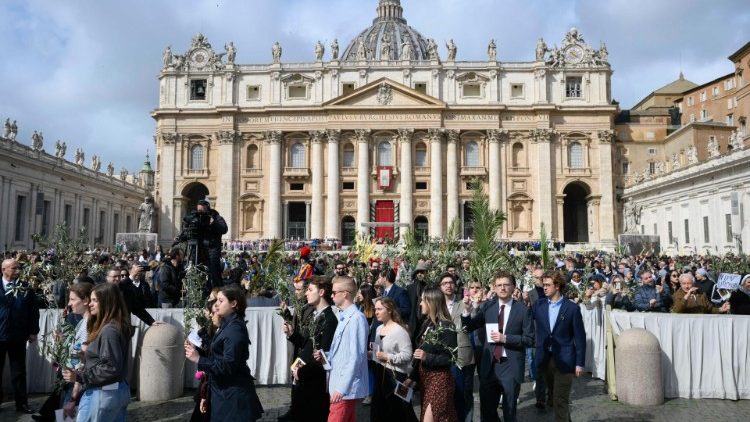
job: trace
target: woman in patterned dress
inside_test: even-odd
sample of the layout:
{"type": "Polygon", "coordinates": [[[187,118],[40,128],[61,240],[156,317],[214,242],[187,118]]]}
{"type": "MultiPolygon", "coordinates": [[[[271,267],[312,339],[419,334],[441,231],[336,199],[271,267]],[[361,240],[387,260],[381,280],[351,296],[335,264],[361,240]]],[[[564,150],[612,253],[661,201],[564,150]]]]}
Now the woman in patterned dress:
{"type": "Polygon", "coordinates": [[[454,351],[457,347],[457,335],[443,294],[439,289],[430,287],[424,290],[421,298],[420,307],[421,313],[425,318],[416,341],[418,346],[413,355],[413,368],[409,377],[405,384],[411,385],[417,378],[422,391],[421,422],[458,422],[454,398],[454,380],[450,369],[452,364],[454,351]]]}

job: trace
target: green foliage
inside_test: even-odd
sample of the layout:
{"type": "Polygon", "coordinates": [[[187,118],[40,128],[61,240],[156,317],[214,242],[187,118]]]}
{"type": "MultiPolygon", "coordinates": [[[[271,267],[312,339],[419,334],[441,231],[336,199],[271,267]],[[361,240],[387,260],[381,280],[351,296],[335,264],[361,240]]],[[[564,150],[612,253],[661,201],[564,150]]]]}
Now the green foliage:
{"type": "Polygon", "coordinates": [[[545,271],[549,270],[553,268],[552,260],[549,253],[548,240],[546,229],[544,224],[542,221],[540,229],[540,237],[541,259],[541,263],[542,267],[545,271]]]}
{"type": "MultiPolygon", "coordinates": [[[[39,351],[42,357],[51,362],[56,366],[69,368],[73,368],[73,364],[72,347],[75,341],[75,327],[67,322],[62,315],[58,320],[58,324],[52,332],[40,336],[39,343],[39,351]]],[[[65,385],[65,381],[59,377],[55,382],[54,391],[58,392],[62,390],[65,385]]]]}
{"type": "Polygon", "coordinates": [[[208,328],[210,321],[205,310],[206,303],[203,294],[208,278],[205,267],[191,264],[187,266],[185,278],[183,280],[184,327],[186,337],[192,330],[194,321],[199,328],[208,328]]]}
{"type": "Polygon", "coordinates": [[[476,179],[471,182],[473,195],[470,205],[474,235],[474,240],[470,254],[471,265],[469,271],[470,278],[478,281],[484,286],[488,286],[494,274],[511,260],[510,255],[501,253],[497,247],[496,238],[506,220],[505,214],[498,210],[494,210],[490,208],[488,196],[484,193],[482,183],[476,179]]]}

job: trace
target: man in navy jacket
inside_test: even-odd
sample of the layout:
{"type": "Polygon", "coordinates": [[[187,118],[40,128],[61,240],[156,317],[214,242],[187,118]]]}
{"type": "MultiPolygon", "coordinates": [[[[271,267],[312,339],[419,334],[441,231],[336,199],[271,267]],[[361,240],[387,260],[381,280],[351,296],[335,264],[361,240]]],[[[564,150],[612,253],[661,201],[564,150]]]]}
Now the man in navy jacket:
{"type": "MultiPolygon", "coordinates": [[[[2,262],[2,283],[0,283],[0,379],[2,379],[2,372],[4,368],[6,353],[10,360],[10,370],[17,412],[30,414],[34,412],[28,407],[26,377],[26,343],[35,341],[39,332],[39,311],[34,292],[29,287],[27,283],[19,283],[20,264],[15,259],[7,259],[2,262]]],[[[2,393],[0,389],[0,404],[2,401],[2,393]]]]}
{"type": "Polygon", "coordinates": [[[574,375],[577,377],[583,374],[585,362],[586,342],[586,337],[579,306],[561,295],[565,287],[565,278],[560,272],[549,271],[543,275],[543,287],[546,299],[540,299],[533,308],[533,313],[536,324],[536,351],[537,373],[543,376],[548,390],[551,388],[556,421],[570,421],[569,402],[569,397],[574,375]]]}
{"type": "Polygon", "coordinates": [[[402,321],[408,321],[410,316],[411,308],[407,291],[403,288],[395,284],[396,278],[396,272],[391,268],[382,271],[375,283],[383,286],[383,297],[388,297],[394,300],[398,308],[402,321]]]}

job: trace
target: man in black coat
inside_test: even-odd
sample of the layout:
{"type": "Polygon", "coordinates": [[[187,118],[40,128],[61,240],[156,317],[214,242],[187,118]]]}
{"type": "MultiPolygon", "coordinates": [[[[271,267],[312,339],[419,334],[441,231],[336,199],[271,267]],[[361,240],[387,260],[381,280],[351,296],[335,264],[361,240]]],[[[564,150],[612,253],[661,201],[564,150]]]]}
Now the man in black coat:
{"type": "Polygon", "coordinates": [[[410,314],[408,319],[404,319],[404,321],[408,321],[408,329],[413,346],[417,336],[421,327],[422,317],[419,304],[421,300],[422,293],[426,287],[426,275],[427,269],[425,264],[419,261],[412,275],[412,283],[407,287],[407,291],[410,308],[410,314]]]}
{"type": "Polygon", "coordinates": [[[120,269],[112,268],[107,271],[106,278],[106,282],[117,285],[120,290],[129,313],[134,315],[150,327],[155,322],[154,318],[147,312],[143,303],[137,298],[138,293],[132,283],[123,283],[121,278],[120,269]]]}
{"type": "Polygon", "coordinates": [[[170,250],[170,260],[165,262],[161,267],[159,271],[159,286],[160,284],[159,298],[163,308],[176,308],[180,301],[182,296],[182,279],[180,271],[180,267],[185,255],[181,248],[175,247],[170,250]]]}
{"type": "MultiPolygon", "coordinates": [[[[27,342],[35,342],[39,331],[39,309],[34,293],[29,287],[27,283],[19,283],[20,265],[15,259],[7,259],[2,261],[2,279],[0,295],[0,380],[4,369],[6,353],[9,358],[12,384],[14,392],[16,411],[29,414],[33,413],[28,404],[26,377],[26,350],[27,342]]],[[[2,401],[2,392],[0,384],[0,404],[2,401]]]]}
{"type": "Polygon", "coordinates": [[[488,422],[500,422],[497,411],[500,394],[502,394],[503,422],[516,422],[516,410],[517,400],[524,377],[526,348],[534,345],[534,327],[531,312],[522,302],[513,300],[511,296],[517,284],[512,274],[500,273],[494,278],[494,287],[497,298],[482,305],[474,317],[470,316],[472,309],[472,301],[467,297],[463,298],[465,307],[461,319],[467,333],[478,329],[484,331],[487,324],[496,324],[497,329],[492,329],[489,338],[484,342],[479,373],[480,385],[480,402],[481,420],[488,422]]]}
{"type": "Polygon", "coordinates": [[[192,255],[188,259],[192,262],[196,261],[200,264],[207,266],[209,281],[209,290],[214,287],[221,287],[223,284],[221,276],[222,271],[221,260],[222,241],[221,237],[228,232],[228,227],[225,221],[215,209],[210,208],[210,203],[206,200],[200,200],[197,204],[194,212],[186,216],[183,220],[183,227],[180,236],[176,239],[178,243],[193,240],[188,237],[185,222],[198,220],[202,221],[209,220],[208,225],[202,226],[198,233],[192,233],[197,241],[197,251],[189,251],[192,255]],[[194,254],[197,254],[197,260],[194,254]]]}

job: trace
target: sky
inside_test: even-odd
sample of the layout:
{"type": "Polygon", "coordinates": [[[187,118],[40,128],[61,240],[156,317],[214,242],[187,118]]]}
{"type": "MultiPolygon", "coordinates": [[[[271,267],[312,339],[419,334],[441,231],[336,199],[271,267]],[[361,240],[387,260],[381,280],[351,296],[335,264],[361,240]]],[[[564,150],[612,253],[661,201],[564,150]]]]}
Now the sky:
{"type": "MultiPolygon", "coordinates": [[[[105,169],[110,160],[118,171],[123,166],[132,172],[141,168],[147,149],[153,158],[154,121],[150,116],[158,101],[158,76],[164,48],[169,44],[178,55],[188,50],[192,36],[201,31],[218,50],[231,40],[237,48],[237,64],[270,63],[272,43],[279,41],[284,48],[282,62],[313,62],[315,41],[322,40],[327,46],[336,37],[343,48],[376,17],[376,0],[4,0],[0,3],[0,81],[0,119],[18,120],[18,142],[30,144],[33,130],[43,131],[46,151],[54,153],[55,140],[66,141],[68,160],[78,146],[85,150],[88,165],[93,154],[99,155],[105,169]]],[[[401,0],[407,22],[426,37],[437,39],[442,58],[446,56],[444,41],[453,38],[458,47],[458,60],[485,60],[488,40],[497,39],[499,61],[533,61],[537,39],[542,36],[549,45],[559,44],[569,28],[576,27],[593,48],[606,41],[613,73],[612,94],[627,109],[651,92],[676,79],[682,69],[686,78],[700,85],[734,70],[727,57],[750,40],[750,11],[746,0],[401,0]]]]}

